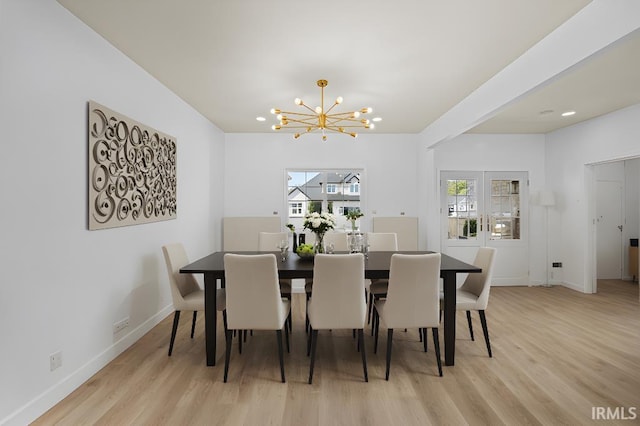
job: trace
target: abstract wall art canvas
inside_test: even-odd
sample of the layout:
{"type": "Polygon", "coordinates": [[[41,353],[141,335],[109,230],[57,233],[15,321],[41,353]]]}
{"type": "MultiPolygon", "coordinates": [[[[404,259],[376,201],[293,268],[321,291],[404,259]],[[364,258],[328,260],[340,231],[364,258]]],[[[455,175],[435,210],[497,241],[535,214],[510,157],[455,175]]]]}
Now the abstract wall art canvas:
{"type": "Polygon", "coordinates": [[[90,100],[89,105],[89,123],[88,176],[89,198],[88,206],[90,230],[109,228],[175,219],[177,214],[176,191],[177,185],[176,162],[176,138],[160,132],[90,100]]]}

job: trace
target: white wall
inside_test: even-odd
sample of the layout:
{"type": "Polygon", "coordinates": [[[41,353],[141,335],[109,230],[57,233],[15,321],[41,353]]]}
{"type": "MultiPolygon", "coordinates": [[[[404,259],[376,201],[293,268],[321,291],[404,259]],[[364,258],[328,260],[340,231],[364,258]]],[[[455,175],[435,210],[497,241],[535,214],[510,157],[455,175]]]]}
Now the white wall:
{"type": "MultiPolygon", "coordinates": [[[[370,219],[375,211],[378,216],[399,216],[403,211],[408,216],[418,216],[420,225],[419,249],[440,250],[439,204],[436,180],[440,170],[472,170],[525,171],[529,173],[532,192],[544,187],[544,135],[463,135],[433,149],[419,148],[419,135],[360,135],[355,141],[338,135],[323,143],[317,135],[307,135],[297,141],[281,133],[265,134],[226,134],[226,159],[224,215],[229,216],[270,216],[275,210],[281,218],[286,213],[285,172],[286,168],[363,168],[365,172],[364,199],[366,212],[361,225],[365,230],[370,228],[370,219]]],[[[532,283],[540,283],[545,279],[544,260],[545,232],[533,232],[530,239],[530,266],[532,283]]],[[[532,229],[541,229],[544,225],[542,207],[531,206],[530,220],[532,229]]]]}
{"type": "Polygon", "coordinates": [[[220,238],[211,227],[210,208],[222,199],[224,136],[219,130],[53,0],[0,0],[0,125],[3,151],[0,160],[2,207],[0,211],[0,258],[2,262],[2,279],[0,287],[0,339],[2,348],[0,368],[0,423],[27,424],[110,361],[172,310],[167,276],[160,248],[165,243],[183,241],[193,259],[210,251],[220,238]],[[87,102],[91,99],[177,138],[178,214],[177,220],[101,231],[87,231],[87,102]],[[128,315],[131,326],[115,339],[112,324],[128,315]],[[63,367],[49,372],[49,354],[62,350],[63,367]]]}
{"type": "Polygon", "coordinates": [[[591,280],[594,261],[593,252],[594,203],[592,186],[594,177],[593,167],[587,168],[585,165],[640,156],[640,105],[635,105],[616,112],[550,133],[546,137],[546,156],[547,178],[552,188],[557,194],[557,206],[550,211],[551,233],[551,258],[563,262],[563,284],[580,291],[591,292],[591,280]]]}
{"type": "Polygon", "coordinates": [[[289,168],[363,168],[365,173],[362,197],[366,214],[360,221],[362,229],[370,230],[370,218],[375,210],[378,216],[400,216],[402,211],[407,216],[418,216],[417,167],[417,135],[360,134],[356,140],[344,135],[330,134],[326,143],[316,134],[305,135],[295,141],[291,134],[275,133],[263,134],[227,134],[225,153],[225,183],[224,216],[270,216],[275,212],[282,217],[286,216],[286,189],[285,170],[289,168]]]}

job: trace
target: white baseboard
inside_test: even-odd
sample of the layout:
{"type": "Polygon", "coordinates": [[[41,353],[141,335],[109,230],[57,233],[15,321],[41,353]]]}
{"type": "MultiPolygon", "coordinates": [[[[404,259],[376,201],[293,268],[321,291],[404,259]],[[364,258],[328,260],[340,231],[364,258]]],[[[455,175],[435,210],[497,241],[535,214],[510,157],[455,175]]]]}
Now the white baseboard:
{"type": "Polygon", "coordinates": [[[0,425],[10,426],[14,425],[21,426],[31,423],[67,396],[113,360],[137,341],[171,313],[173,312],[173,306],[169,305],[121,338],[95,357],[82,366],[65,377],[38,396],[24,405],[4,419],[0,420],[0,425]]]}

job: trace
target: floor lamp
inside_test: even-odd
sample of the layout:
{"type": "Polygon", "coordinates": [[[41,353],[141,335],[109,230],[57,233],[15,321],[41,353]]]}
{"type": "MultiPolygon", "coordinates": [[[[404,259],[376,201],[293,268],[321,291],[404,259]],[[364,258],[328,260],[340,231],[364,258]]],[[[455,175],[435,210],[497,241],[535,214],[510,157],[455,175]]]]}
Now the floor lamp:
{"type": "Polygon", "coordinates": [[[539,204],[545,207],[545,217],[546,239],[546,251],[545,249],[546,256],[545,269],[546,273],[545,282],[543,285],[545,287],[551,287],[549,275],[549,208],[555,206],[556,202],[554,192],[549,190],[541,190],[539,196],[539,204]]]}

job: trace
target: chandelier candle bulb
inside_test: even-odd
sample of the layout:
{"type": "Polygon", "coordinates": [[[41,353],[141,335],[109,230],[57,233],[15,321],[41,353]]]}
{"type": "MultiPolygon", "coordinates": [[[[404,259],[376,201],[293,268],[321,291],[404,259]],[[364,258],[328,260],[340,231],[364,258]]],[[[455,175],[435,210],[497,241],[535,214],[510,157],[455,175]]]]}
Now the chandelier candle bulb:
{"type": "MultiPolygon", "coordinates": [[[[343,98],[339,95],[327,110],[325,109],[324,98],[324,89],[328,84],[327,80],[318,80],[317,85],[321,91],[320,105],[313,109],[304,103],[299,97],[294,100],[295,105],[304,107],[309,112],[298,112],[282,111],[276,108],[271,109],[271,113],[276,115],[281,124],[272,126],[272,130],[280,130],[284,128],[299,129],[305,129],[305,133],[310,133],[314,131],[320,131],[323,141],[327,140],[326,132],[346,133],[353,137],[357,137],[357,133],[349,128],[358,128],[372,129],[374,126],[370,124],[370,120],[366,119],[359,119],[361,114],[368,114],[372,112],[372,108],[361,108],[360,110],[344,112],[331,112],[335,107],[343,102],[343,98]]],[[[293,134],[295,139],[300,137],[301,133],[297,132],[293,134]]]]}

